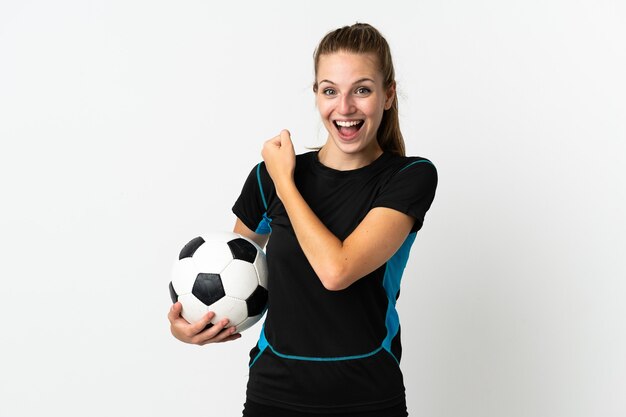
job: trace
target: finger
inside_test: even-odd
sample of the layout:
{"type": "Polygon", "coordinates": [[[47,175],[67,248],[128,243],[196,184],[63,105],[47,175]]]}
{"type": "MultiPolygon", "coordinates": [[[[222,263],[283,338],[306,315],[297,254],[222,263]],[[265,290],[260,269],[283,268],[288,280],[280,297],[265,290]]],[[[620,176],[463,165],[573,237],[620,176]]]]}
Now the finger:
{"type": "Polygon", "coordinates": [[[225,342],[227,342],[235,340],[241,338],[241,334],[235,332],[234,334],[230,335],[219,341],[220,343],[225,342]]]}
{"type": "Polygon", "coordinates": [[[273,138],[266,141],[265,146],[266,147],[275,147],[280,148],[281,144],[281,140],[280,136],[277,136],[273,138]]]}
{"type": "Polygon", "coordinates": [[[168,313],[168,318],[170,322],[173,322],[179,318],[182,311],[182,304],[179,302],[175,302],[171,307],[168,313]]]}
{"type": "Polygon", "coordinates": [[[240,337],[240,334],[236,330],[234,326],[224,328],[218,333],[209,339],[205,340],[204,343],[218,343],[225,342],[230,340],[234,340],[240,337]]]}
{"type": "Polygon", "coordinates": [[[283,129],[280,133],[279,138],[280,136],[281,145],[284,146],[292,146],[292,143],[290,133],[287,129],[283,129]]]}
{"type": "Polygon", "coordinates": [[[196,322],[192,324],[191,330],[194,334],[198,334],[202,333],[211,323],[211,319],[212,321],[215,316],[215,313],[213,312],[208,312],[208,313],[204,315],[201,319],[196,322]]]}
{"type": "MultiPolygon", "coordinates": [[[[196,329],[197,333],[193,337],[195,343],[202,344],[209,343],[213,342],[213,339],[217,336],[225,329],[229,322],[228,319],[223,319],[218,322],[214,324],[209,327],[205,326],[204,328],[196,329]]],[[[215,313],[208,313],[213,314],[213,318],[215,313]]]]}
{"type": "Polygon", "coordinates": [[[239,333],[236,333],[223,340],[223,342],[227,342],[229,341],[236,340],[242,337],[243,336],[239,333]]]}

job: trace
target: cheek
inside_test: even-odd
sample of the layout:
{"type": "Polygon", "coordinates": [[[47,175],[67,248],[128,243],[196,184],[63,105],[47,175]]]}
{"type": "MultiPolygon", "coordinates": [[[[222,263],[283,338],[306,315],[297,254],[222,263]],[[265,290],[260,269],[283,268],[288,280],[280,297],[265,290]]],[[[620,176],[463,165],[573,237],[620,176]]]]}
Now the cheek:
{"type": "Polygon", "coordinates": [[[324,103],[323,101],[317,100],[316,102],[318,111],[320,115],[323,119],[325,119],[329,116],[331,112],[331,107],[327,104],[329,103],[324,103]]]}
{"type": "Polygon", "coordinates": [[[365,113],[371,118],[375,120],[377,120],[382,117],[382,114],[384,110],[383,106],[381,105],[377,102],[368,105],[366,109],[364,109],[365,113]]]}

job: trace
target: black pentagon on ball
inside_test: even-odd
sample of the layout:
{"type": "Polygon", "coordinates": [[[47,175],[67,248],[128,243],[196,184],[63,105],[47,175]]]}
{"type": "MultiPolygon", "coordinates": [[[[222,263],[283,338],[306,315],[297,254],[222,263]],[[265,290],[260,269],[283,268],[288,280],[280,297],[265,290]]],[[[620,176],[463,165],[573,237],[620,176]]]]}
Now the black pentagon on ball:
{"type": "Polygon", "coordinates": [[[255,290],[246,301],[249,316],[255,316],[261,314],[265,309],[267,302],[268,296],[268,292],[265,288],[261,286],[257,286],[255,290]]]}
{"type": "Polygon", "coordinates": [[[171,281],[170,280],[169,287],[169,291],[172,302],[172,303],[176,303],[178,300],[178,295],[175,290],[171,281]]]}
{"type": "Polygon", "coordinates": [[[192,257],[193,255],[200,246],[204,243],[205,243],[204,239],[201,237],[196,237],[187,243],[182,249],[179,255],[179,260],[183,259],[184,258],[192,257]]]}
{"type": "Polygon", "coordinates": [[[210,305],[225,296],[223,285],[219,274],[203,273],[199,273],[196,278],[192,291],[192,294],[206,305],[210,305]]]}
{"type": "Polygon", "coordinates": [[[256,258],[257,254],[257,249],[253,244],[246,240],[242,238],[236,238],[236,239],[229,241],[228,245],[231,251],[233,258],[253,263],[256,258]]]}

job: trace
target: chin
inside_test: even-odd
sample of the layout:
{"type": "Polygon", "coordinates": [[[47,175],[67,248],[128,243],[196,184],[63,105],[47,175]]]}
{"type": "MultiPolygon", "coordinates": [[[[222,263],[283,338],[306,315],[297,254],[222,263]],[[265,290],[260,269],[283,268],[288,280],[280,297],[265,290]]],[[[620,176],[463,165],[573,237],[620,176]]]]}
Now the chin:
{"type": "Polygon", "coordinates": [[[347,142],[340,139],[336,137],[332,137],[336,147],[340,150],[345,153],[350,154],[358,153],[364,149],[362,142],[357,139],[353,141],[347,142]]]}

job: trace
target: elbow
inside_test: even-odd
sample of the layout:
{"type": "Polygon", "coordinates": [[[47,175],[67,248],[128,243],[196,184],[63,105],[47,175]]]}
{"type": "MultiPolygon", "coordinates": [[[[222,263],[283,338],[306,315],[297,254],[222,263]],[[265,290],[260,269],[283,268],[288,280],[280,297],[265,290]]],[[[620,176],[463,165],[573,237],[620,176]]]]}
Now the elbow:
{"type": "Polygon", "coordinates": [[[319,279],[326,290],[331,291],[339,291],[347,288],[350,284],[348,277],[343,268],[339,267],[332,267],[325,270],[318,274],[319,279]]]}

